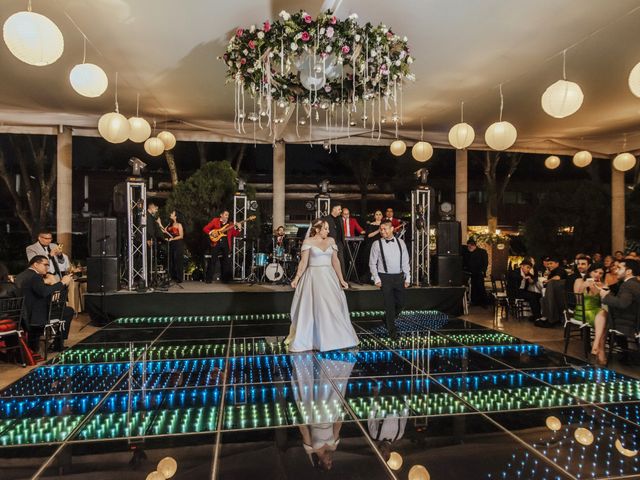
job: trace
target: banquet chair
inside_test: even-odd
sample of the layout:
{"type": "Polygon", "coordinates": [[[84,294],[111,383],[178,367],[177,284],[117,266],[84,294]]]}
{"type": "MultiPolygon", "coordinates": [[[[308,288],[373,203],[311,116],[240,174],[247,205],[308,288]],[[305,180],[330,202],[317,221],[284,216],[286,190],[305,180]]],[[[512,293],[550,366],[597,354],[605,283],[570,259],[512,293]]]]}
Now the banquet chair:
{"type": "Polygon", "coordinates": [[[504,279],[497,279],[492,276],[491,279],[492,294],[494,305],[494,323],[499,323],[499,320],[508,320],[509,316],[509,301],[506,289],[506,285],[504,279]]]}
{"type": "Polygon", "coordinates": [[[591,344],[592,330],[590,325],[585,321],[585,309],[584,294],[571,292],[567,294],[568,298],[563,312],[564,322],[564,354],[567,354],[568,348],[571,338],[575,338],[580,337],[583,344],[585,359],[588,360],[591,349],[591,344]]]}
{"type": "Polygon", "coordinates": [[[44,345],[44,359],[46,362],[48,355],[48,350],[52,341],[62,345],[64,341],[65,323],[63,317],[63,315],[67,300],[66,290],[62,290],[53,293],[50,300],[49,307],[49,315],[47,323],[44,327],[44,333],[43,337],[44,345]]]}
{"type": "Polygon", "coordinates": [[[636,310],[634,319],[617,318],[611,308],[609,311],[609,323],[607,331],[608,333],[608,342],[607,363],[609,362],[614,351],[626,355],[631,351],[630,345],[635,345],[636,351],[640,351],[640,309],[634,302],[633,306],[636,310]]]}
{"type": "Polygon", "coordinates": [[[0,330],[0,351],[7,353],[11,352],[14,357],[17,350],[20,356],[20,363],[24,368],[26,365],[22,339],[24,333],[21,327],[21,321],[23,317],[24,297],[0,298],[0,323],[4,325],[5,330],[0,330]]]}

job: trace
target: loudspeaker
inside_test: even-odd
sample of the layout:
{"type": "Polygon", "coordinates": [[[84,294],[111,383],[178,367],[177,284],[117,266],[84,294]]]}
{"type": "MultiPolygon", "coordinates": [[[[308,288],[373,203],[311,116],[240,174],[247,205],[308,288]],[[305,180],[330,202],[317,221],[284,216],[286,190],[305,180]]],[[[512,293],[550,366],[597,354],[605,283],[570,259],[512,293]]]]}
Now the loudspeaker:
{"type": "Polygon", "coordinates": [[[440,255],[460,255],[461,230],[460,223],[456,221],[442,221],[438,223],[437,254],[440,255]]]}
{"type": "Polygon", "coordinates": [[[117,232],[117,218],[91,218],[90,231],[90,239],[89,252],[90,256],[118,256],[117,247],[118,243],[117,232]]]}
{"type": "Polygon", "coordinates": [[[462,257],[459,255],[437,255],[437,278],[439,286],[461,286],[463,283],[462,257]]]}
{"type": "Polygon", "coordinates": [[[127,213],[128,209],[127,200],[127,183],[122,182],[115,185],[113,191],[113,212],[117,214],[123,214],[127,213]]]}
{"type": "Polygon", "coordinates": [[[118,258],[114,256],[106,256],[102,257],[91,257],[87,258],[87,291],[90,293],[102,293],[101,285],[104,281],[104,293],[117,291],[119,286],[118,263],[118,258]]]}

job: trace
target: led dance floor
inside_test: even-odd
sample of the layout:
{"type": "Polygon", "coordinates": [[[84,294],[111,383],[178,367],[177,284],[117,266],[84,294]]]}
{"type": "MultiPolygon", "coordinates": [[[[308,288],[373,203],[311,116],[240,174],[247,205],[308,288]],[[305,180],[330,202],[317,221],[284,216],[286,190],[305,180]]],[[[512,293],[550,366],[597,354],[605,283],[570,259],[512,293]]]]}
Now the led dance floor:
{"type": "Polygon", "coordinates": [[[396,341],[386,338],[379,311],[351,312],[361,343],[356,350],[320,353],[288,354],[282,343],[290,327],[287,314],[121,318],[0,392],[0,479],[39,478],[145,479],[163,456],[177,459],[176,479],[313,478],[367,479],[517,479],[622,478],[640,474],[640,381],[606,369],[598,368],[495,331],[432,311],[409,311],[397,322],[402,336],[396,341]],[[324,448],[314,454],[303,443],[324,448]]]}

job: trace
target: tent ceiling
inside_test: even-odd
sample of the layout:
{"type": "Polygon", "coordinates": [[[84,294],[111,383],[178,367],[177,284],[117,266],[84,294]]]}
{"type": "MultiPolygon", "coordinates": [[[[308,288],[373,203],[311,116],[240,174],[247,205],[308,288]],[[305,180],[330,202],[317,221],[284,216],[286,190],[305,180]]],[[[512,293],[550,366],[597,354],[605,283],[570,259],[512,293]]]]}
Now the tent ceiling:
{"type": "MultiPolygon", "coordinates": [[[[367,0],[320,1],[262,0],[211,1],[139,0],[33,0],[34,11],[48,15],[61,29],[65,39],[65,53],[53,66],[31,67],[14,58],[3,43],[0,47],[2,78],[0,85],[0,131],[43,131],[61,124],[73,126],[76,134],[95,135],[98,116],[113,109],[115,71],[119,73],[119,102],[121,112],[128,116],[135,113],[136,92],[141,94],[141,115],[178,130],[178,138],[219,141],[253,141],[253,130],[248,127],[245,136],[233,131],[233,87],[225,84],[225,65],[215,58],[222,53],[235,26],[257,24],[276,15],[283,8],[291,11],[302,8],[314,14],[335,3],[340,18],[357,12],[361,21],[382,22],[410,38],[417,81],[405,87],[401,136],[417,140],[423,120],[426,140],[445,147],[448,129],[459,120],[459,102],[465,100],[465,120],[476,129],[476,148],[485,148],[482,135],[487,126],[498,119],[499,103],[498,84],[503,83],[505,102],[503,118],[514,124],[520,135],[515,150],[566,153],[585,148],[605,156],[621,151],[625,134],[629,150],[640,150],[640,100],[632,95],[627,86],[628,73],[640,58],[640,0],[436,0],[377,2],[367,0]],[[562,50],[573,45],[567,52],[567,78],[580,84],[586,97],[582,109],[567,119],[554,119],[543,113],[539,100],[546,87],[562,77],[562,50]],[[100,99],[89,99],[76,95],[68,81],[68,72],[82,60],[82,39],[69,17],[85,32],[89,40],[87,61],[102,65],[110,78],[110,88],[100,99]]],[[[0,4],[0,21],[26,7],[26,0],[3,0],[0,4]]],[[[294,121],[277,134],[290,143],[309,140],[307,128],[296,134],[294,121]]],[[[376,143],[367,131],[343,143],[376,143]]],[[[328,137],[331,133],[314,127],[314,142],[328,137]]],[[[393,134],[390,124],[381,143],[388,144],[393,134]]],[[[258,131],[257,141],[271,141],[265,133],[258,131]]]]}

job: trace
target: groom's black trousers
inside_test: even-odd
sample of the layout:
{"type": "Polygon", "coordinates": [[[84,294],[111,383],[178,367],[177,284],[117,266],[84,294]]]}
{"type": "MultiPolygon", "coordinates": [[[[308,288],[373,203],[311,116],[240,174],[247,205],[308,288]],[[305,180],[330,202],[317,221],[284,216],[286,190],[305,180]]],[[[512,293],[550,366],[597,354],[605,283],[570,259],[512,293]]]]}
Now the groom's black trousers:
{"type": "Polygon", "coordinates": [[[386,314],[385,320],[387,329],[390,334],[394,334],[398,331],[395,325],[395,319],[401,314],[404,304],[405,293],[404,282],[404,273],[392,274],[379,273],[384,301],[384,305],[386,314]]]}

